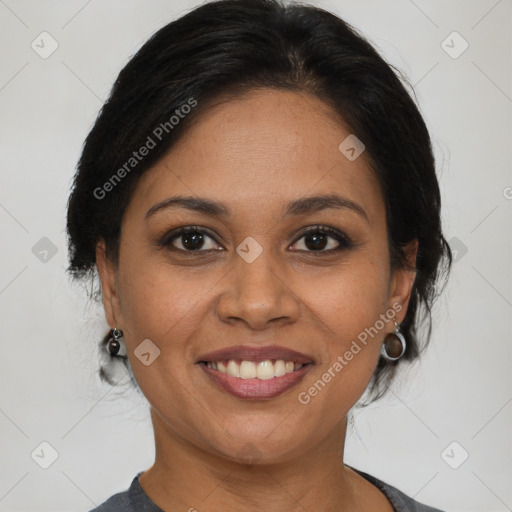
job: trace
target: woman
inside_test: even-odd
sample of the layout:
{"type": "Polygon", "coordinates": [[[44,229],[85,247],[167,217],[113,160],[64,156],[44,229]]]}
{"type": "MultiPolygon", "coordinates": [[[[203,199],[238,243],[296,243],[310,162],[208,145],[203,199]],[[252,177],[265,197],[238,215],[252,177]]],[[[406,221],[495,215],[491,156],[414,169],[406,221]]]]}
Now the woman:
{"type": "MultiPolygon", "coordinates": [[[[382,397],[402,360],[414,360],[428,340],[417,333],[418,321],[428,317],[440,278],[450,269],[451,253],[441,231],[439,190],[429,135],[419,111],[395,73],[364,38],[342,20],[323,10],[268,0],[223,0],[205,4],[159,30],[124,67],[84,146],[69,203],[70,270],[77,279],[99,275],[108,331],[101,348],[133,373],[133,383],[150,402],[156,449],[155,465],[135,476],[129,490],[107,500],[95,511],[140,510],[217,510],[433,511],[381,480],[342,463],[348,413],[368,387],[371,399],[382,397]]],[[[112,383],[107,366],[100,375],[112,383]]]]}

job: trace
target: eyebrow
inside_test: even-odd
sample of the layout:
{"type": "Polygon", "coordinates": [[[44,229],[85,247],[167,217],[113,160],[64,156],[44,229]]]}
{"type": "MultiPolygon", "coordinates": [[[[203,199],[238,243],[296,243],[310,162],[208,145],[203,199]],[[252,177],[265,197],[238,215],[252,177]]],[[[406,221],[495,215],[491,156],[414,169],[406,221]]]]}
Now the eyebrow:
{"type": "MultiPolygon", "coordinates": [[[[364,209],[357,203],[345,197],[335,194],[327,194],[302,198],[289,202],[285,207],[282,215],[284,218],[318,212],[327,209],[350,209],[368,221],[368,217],[364,209]]],[[[164,200],[156,204],[149,209],[145,216],[146,219],[158,212],[165,209],[172,208],[181,208],[217,217],[227,218],[231,215],[231,211],[226,204],[199,197],[185,196],[177,195],[164,200]]]]}

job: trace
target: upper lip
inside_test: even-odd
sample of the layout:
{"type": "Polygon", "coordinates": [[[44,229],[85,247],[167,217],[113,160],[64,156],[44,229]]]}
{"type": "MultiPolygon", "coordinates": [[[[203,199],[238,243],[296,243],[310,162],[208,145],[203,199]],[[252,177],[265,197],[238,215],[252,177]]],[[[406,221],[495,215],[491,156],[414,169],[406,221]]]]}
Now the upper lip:
{"type": "Polygon", "coordinates": [[[267,360],[279,360],[290,361],[301,364],[314,363],[314,359],[310,356],[282,346],[276,345],[261,346],[237,345],[216,350],[199,356],[197,362],[209,362],[223,360],[239,359],[257,362],[267,360]]]}

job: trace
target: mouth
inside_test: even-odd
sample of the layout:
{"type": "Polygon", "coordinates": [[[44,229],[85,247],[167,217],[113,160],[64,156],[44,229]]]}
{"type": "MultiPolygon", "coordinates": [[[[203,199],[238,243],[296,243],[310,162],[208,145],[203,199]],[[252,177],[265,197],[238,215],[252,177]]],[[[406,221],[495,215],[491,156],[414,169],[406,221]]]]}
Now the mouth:
{"type": "Polygon", "coordinates": [[[282,394],[298,384],[315,363],[312,357],[283,347],[274,345],[266,347],[237,346],[219,350],[199,357],[197,364],[214,385],[238,398],[257,400],[270,399],[282,394]]]}

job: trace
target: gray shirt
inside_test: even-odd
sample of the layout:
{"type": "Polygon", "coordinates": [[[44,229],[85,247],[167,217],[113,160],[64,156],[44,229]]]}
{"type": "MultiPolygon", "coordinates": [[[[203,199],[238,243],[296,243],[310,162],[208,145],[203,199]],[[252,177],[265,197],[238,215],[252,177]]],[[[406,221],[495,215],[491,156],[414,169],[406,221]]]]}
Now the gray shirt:
{"type": "MultiPolygon", "coordinates": [[[[153,502],[145,492],[139,483],[138,478],[144,471],[140,471],[134,478],[128,490],[113,495],[98,507],[89,512],[165,512],[153,502]]],[[[395,512],[444,512],[439,509],[433,508],[420,503],[409,497],[391,485],[387,484],[368,474],[354,468],[348,466],[384,493],[392,505],[395,512]]]]}

